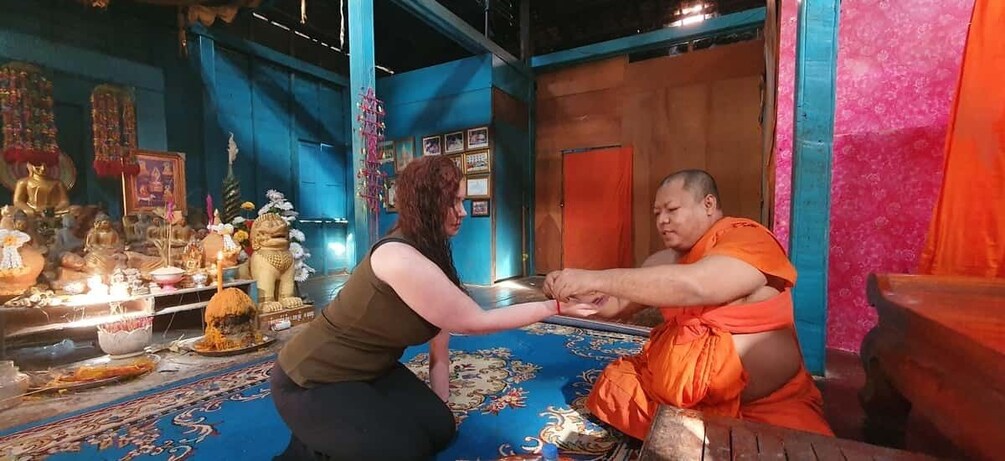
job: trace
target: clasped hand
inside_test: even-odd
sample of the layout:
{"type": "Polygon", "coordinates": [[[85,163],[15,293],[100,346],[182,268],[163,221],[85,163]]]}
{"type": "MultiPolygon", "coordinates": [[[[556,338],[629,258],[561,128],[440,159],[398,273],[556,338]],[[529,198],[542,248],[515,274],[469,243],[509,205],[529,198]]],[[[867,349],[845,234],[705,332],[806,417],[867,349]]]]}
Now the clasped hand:
{"type": "Polygon", "coordinates": [[[545,295],[556,300],[561,303],[561,313],[572,316],[585,317],[596,314],[607,297],[597,292],[592,288],[592,275],[590,271],[574,269],[565,269],[560,271],[553,271],[546,276],[543,291],[545,295]]]}

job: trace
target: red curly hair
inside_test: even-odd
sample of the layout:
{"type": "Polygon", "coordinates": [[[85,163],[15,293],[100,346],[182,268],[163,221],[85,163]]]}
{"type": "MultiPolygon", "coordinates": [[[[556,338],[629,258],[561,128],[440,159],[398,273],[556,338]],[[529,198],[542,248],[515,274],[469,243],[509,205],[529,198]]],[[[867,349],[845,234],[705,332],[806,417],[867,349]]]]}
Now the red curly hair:
{"type": "Polygon", "coordinates": [[[398,220],[390,232],[400,231],[426,257],[436,264],[455,285],[462,288],[452,257],[450,239],[443,227],[449,213],[453,213],[456,196],[462,177],[462,173],[453,160],[444,156],[424,156],[410,162],[399,175],[396,182],[396,206],[398,210],[398,220]]]}

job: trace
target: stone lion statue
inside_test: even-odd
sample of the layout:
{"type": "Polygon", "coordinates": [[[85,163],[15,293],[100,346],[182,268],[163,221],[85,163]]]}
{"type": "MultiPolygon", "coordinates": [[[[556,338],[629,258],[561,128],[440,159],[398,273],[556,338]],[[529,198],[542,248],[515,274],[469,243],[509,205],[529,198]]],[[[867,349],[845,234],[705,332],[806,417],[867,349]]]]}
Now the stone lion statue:
{"type": "Polygon", "coordinates": [[[261,312],[266,313],[302,306],[304,302],[295,294],[294,267],[294,259],[290,250],[289,225],[282,217],[274,213],[266,213],[255,220],[250,235],[253,252],[249,261],[251,275],[256,280],[258,297],[261,312]]]}

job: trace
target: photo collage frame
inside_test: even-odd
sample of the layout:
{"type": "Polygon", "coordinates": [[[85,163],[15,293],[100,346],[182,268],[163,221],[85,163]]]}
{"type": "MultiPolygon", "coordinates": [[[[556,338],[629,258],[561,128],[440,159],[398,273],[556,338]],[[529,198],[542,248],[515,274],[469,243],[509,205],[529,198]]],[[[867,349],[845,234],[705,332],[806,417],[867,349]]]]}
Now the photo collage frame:
{"type": "MultiPolygon", "coordinates": [[[[491,183],[491,167],[492,163],[490,135],[488,126],[481,126],[418,137],[387,141],[381,144],[381,163],[393,163],[392,176],[397,176],[415,157],[429,155],[444,155],[453,160],[463,174],[467,196],[472,201],[471,216],[481,217],[490,215],[491,183]]],[[[384,182],[387,188],[384,205],[388,212],[395,212],[392,189],[395,182],[393,178],[389,178],[384,182]]]]}

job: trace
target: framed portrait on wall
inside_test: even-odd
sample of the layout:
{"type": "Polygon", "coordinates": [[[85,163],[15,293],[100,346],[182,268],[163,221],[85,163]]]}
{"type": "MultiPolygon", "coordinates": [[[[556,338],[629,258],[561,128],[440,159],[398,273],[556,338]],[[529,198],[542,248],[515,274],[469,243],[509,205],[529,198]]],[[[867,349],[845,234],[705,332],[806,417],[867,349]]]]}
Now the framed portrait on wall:
{"type": "Polygon", "coordinates": [[[456,155],[452,155],[448,156],[463,173],[464,171],[464,155],[462,154],[458,154],[456,155]]]}
{"type": "Polygon", "coordinates": [[[490,202],[486,199],[481,200],[473,200],[471,209],[472,209],[471,215],[474,217],[484,217],[490,215],[490,202]]]}
{"type": "Polygon", "coordinates": [[[136,157],[140,172],[134,176],[124,176],[123,181],[123,196],[124,214],[129,215],[142,211],[151,212],[166,205],[169,197],[173,198],[175,210],[185,212],[186,208],[185,153],[137,150],[136,157]]]}
{"type": "Polygon", "coordinates": [[[480,150],[482,151],[466,152],[464,155],[464,171],[466,174],[490,172],[490,155],[489,150],[480,150]]]}
{"type": "Polygon", "coordinates": [[[387,212],[397,212],[396,207],[396,191],[395,186],[396,178],[386,178],[384,184],[385,189],[384,194],[384,202],[385,208],[387,212]]]}
{"type": "Polygon", "coordinates": [[[471,199],[490,198],[490,177],[486,175],[485,176],[469,177],[466,180],[466,196],[471,199]]]}
{"type": "Polygon", "coordinates": [[[467,130],[467,148],[472,149],[485,148],[489,146],[488,127],[480,127],[467,130]]]}
{"type": "Polygon", "coordinates": [[[442,140],[441,136],[437,135],[436,136],[424,137],[422,139],[422,156],[431,155],[440,155],[443,153],[442,148],[442,140]]]}
{"type": "Polygon", "coordinates": [[[380,164],[385,164],[390,162],[394,162],[395,158],[395,143],[392,141],[384,141],[379,144],[380,160],[380,164]]]}
{"type": "Polygon", "coordinates": [[[458,132],[450,133],[444,135],[444,143],[445,147],[444,150],[446,154],[462,152],[465,150],[465,138],[463,130],[458,132]]]}
{"type": "Polygon", "coordinates": [[[414,158],[414,138],[410,137],[394,141],[395,155],[395,172],[401,172],[414,158]]]}

